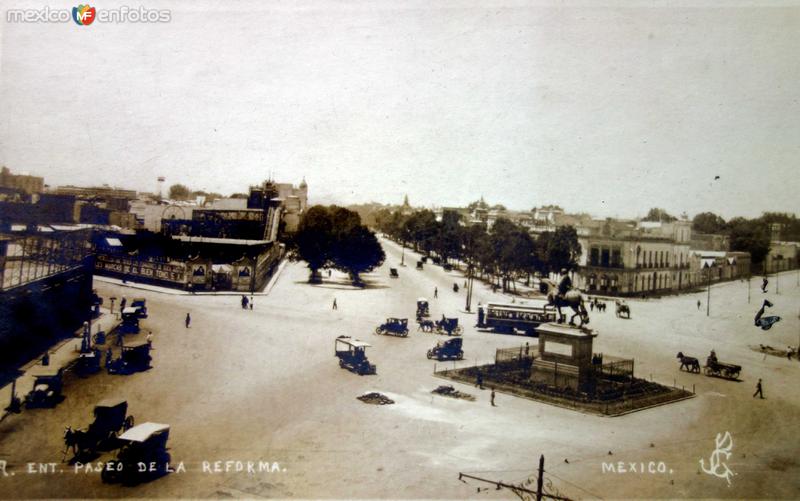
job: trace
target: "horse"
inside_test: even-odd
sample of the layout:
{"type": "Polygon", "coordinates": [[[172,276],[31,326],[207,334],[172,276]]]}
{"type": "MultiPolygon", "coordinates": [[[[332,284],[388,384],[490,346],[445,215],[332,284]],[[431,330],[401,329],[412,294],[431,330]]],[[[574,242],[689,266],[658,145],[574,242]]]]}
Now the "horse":
{"type": "Polygon", "coordinates": [[[698,359],[694,357],[685,356],[682,352],[678,352],[676,358],[680,359],[681,363],[680,370],[684,370],[684,369],[690,372],[700,373],[700,367],[698,359]]]}
{"type": "Polygon", "coordinates": [[[630,307],[623,301],[617,300],[615,301],[616,307],[616,315],[619,319],[624,315],[626,319],[630,319],[630,307]]]}
{"type": "Polygon", "coordinates": [[[425,319],[419,319],[417,320],[418,324],[418,330],[422,330],[424,332],[432,332],[435,326],[434,321],[425,319]]]}
{"type": "Polygon", "coordinates": [[[574,318],[578,315],[581,321],[580,327],[589,323],[589,316],[584,303],[584,298],[582,294],[578,289],[572,288],[562,297],[558,295],[558,287],[554,282],[548,279],[541,279],[541,283],[545,284],[547,288],[547,298],[549,303],[557,308],[559,318],[558,322],[563,324],[565,317],[561,310],[561,306],[569,306],[574,312],[569,321],[569,325],[575,325],[574,318]]]}
{"type": "Polygon", "coordinates": [[[82,455],[86,451],[89,435],[86,431],[78,429],[74,430],[70,426],[66,426],[64,434],[65,449],[63,452],[62,462],[66,457],[67,452],[71,449],[74,459],[82,455]]]}

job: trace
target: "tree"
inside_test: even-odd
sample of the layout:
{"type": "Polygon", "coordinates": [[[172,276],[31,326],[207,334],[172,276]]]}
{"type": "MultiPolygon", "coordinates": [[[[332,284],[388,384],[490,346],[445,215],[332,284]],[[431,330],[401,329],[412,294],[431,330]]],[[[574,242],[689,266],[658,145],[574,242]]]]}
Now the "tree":
{"type": "Polygon", "coordinates": [[[188,200],[190,195],[190,189],[184,185],[180,184],[175,184],[169,187],[169,198],[173,200],[188,200]]]}
{"type": "Polygon", "coordinates": [[[643,221],[660,222],[672,222],[678,219],[666,212],[666,210],[659,208],[651,208],[643,219],[643,221]]]}
{"type": "Polygon", "coordinates": [[[762,263],[769,252],[770,246],[770,236],[764,223],[758,220],[748,220],[744,218],[734,218],[728,223],[730,228],[730,246],[732,251],[736,251],[749,252],[751,256],[751,261],[754,265],[762,263]]]}
{"type": "Polygon", "coordinates": [[[442,216],[442,222],[438,226],[439,232],[439,236],[437,240],[437,251],[441,256],[445,262],[450,258],[457,258],[461,256],[463,230],[460,224],[461,218],[461,214],[452,210],[444,210],[442,216]]]}
{"type": "Polygon", "coordinates": [[[317,205],[310,208],[303,216],[294,237],[294,257],[307,262],[310,270],[309,282],[320,282],[318,270],[326,265],[331,258],[333,241],[333,226],[329,210],[325,207],[317,205]]]}
{"type": "Polygon", "coordinates": [[[361,285],[360,274],[371,271],[382,264],[385,259],[385,254],[374,233],[364,225],[353,226],[338,234],[332,259],[334,267],[349,274],[354,284],[361,285]]]}
{"type": "Polygon", "coordinates": [[[575,268],[582,251],[577,235],[576,229],[571,226],[563,226],[557,228],[553,233],[546,232],[539,236],[540,263],[541,271],[548,273],[554,271],[558,272],[562,269],[571,270],[575,268]]]}
{"type": "Polygon", "coordinates": [[[704,212],[696,215],[692,221],[692,230],[698,233],[713,234],[720,233],[726,229],[726,222],[722,217],[710,212],[704,212]]]}

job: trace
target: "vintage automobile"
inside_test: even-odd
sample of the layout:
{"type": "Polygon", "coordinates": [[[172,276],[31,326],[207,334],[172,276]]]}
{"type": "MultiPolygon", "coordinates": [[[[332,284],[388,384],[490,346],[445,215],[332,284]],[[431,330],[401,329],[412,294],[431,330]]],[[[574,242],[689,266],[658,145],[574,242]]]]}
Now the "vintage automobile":
{"type": "Polygon", "coordinates": [[[458,318],[447,318],[443,316],[442,319],[435,322],[435,332],[439,334],[446,334],[449,336],[460,336],[463,332],[463,328],[458,323],[458,318]]]}
{"type": "Polygon", "coordinates": [[[408,326],[408,318],[387,318],[385,322],[375,329],[375,334],[386,334],[404,337],[408,335],[409,331],[408,326]]]}
{"type": "Polygon", "coordinates": [[[152,359],[150,355],[150,343],[146,342],[137,342],[122,347],[120,356],[106,365],[109,374],[130,374],[134,372],[146,370],[150,368],[150,363],[152,359]]]}
{"type": "Polygon", "coordinates": [[[348,336],[338,336],[335,341],[335,356],[339,358],[339,364],[341,368],[345,368],[360,375],[376,374],[376,366],[368,361],[365,353],[365,349],[371,346],[368,343],[354,339],[348,336]]]}
{"type": "Polygon", "coordinates": [[[429,303],[427,299],[423,297],[419,297],[416,304],[417,306],[416,314],[417,318],[425,317],[429,317],[429,303]]]}
{"type": "Polygon", "coordinates": [[[94,408],[94,421],[87,427],[83,429],[73,429],[68,426],[64,433],[65,448],[63,461],[66,457],[67,452],[71,449],[73,453],[73,460],[92,457],[96,456],[98,449],[111,450],[120,445],[117,439],[120,431],[126,431],[134,425],[134,417],[127,415],[127,401],[123,399],[108,399],[97,404],[94,408]]]}
{"type": "Polygon", "coordinates": [[[462,347],[463,338],[458,337],[439,342],[433,348],[428,350],[427,357],[429,359],[435,358],[440,361],[447,360],[453,360],[451,359],[459,360],[463,359],[464,354],[462,347]]]}
{"type": "Polygon", "coordinates": [[[119,328],[121,334],[134,334],[138,333],[140,329],[139,324],[139,309],[130,306],[123,309],[121,315],[122,322],[119,328]]]}
{"type": "Polygon", "coordinates": [[[80,353],[79,357],[75,360],[74,367],[76,373],[82,376],[97,373],[100,369],[100,363],[101,355],[99,350],[95,348],[86,352],[80,353]]]}
{"type": "Polygon", "coordinates": [[[45,407],[50,407],[55,405],[62,400],[63,377],[63,369],[46,366],[35,368],[33,373],[34,379],[33,389],[26,395],[25,400],[26,408],[45,407]]]}
{"type": "Polygon", "coordinates": [[[170,454],[168,452],[167,443],[170,427],[166,424],[147,422],[131,428],[117,438],[122,444],[115,460],[106,463],[101,473],[101,479],[106,483],[120,482],[126,485],[132,485],[164,475],[169,471],[170,454]]]}
{"type": "Polygon", "coordinates": [[[147,314],[146,299],[139,297],[133,299],[130,306],[138,309],[138,314],[139,318],[147,318],[147,314]]]}
{"type": "Polygon", "coordinates": [[[395,268],[390,268],[390,277],[393,278],[399,278],[398,270],[395,268]]]}

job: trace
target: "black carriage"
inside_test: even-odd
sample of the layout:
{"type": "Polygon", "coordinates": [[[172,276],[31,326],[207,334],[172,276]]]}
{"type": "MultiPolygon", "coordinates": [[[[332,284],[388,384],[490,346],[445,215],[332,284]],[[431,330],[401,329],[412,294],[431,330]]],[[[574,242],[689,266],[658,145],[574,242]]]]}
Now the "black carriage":
{"type": "Polygon", "coordinates": [[[338,336],[335,341],[335,356],[339,358],[339,364],[341,368],[347,369],[360,375],[376,374],[376,366],[368,361],[365,353],[365,349],[371,346],[368,343],[354,339],[348,336],[338,336]]]}
{"type": "Polygon", "coordinates": [[[169,463],[171,458],[168,452],[167,443],[169,435],[169,425],[149,422],[131,428],[117,438],[122,445],[115,460],[111,460],[105,464],[101,474],[102,482],[109,483],[119,482],[127,485],[132,485],[161,476],[169,472],[169,463]]]}
{"type": "Polygon", "coordinates": [[[462,347],[463,338],[452,338],[439,343],[427,352],[427,358],[430,359],[435,358],[440,361],[447,360],[459,360],[463,359],[464,353],[462,347]]]}
{"type": "Polygon", "coordinates": [[[107,369],[110,374],[128,374],[149,369],[152,358],[150,355],[150,343],[146,342],[139,342],[131,344],[122,347],[120,356],[116,359],[107,364],[107,369]]]}
{"type": "Polygon", "coordinates": [[[71,448],[73,452],[74,459],[94,457],[98,449],[111,450],[119,446],[118,436],[120,432],[129,430],[134,424],[134,417],[127,415],[127,401],[123,399],[108,399],[97,404],[94,409],[94,421],[85,429],[73,429],[69,426],[65,433],[65,454],[71,448]]]}
{"type": "Polygon", "coordinates": [[[416,267],[418,270],[422,270],[423,268],[423,261],[419,260],[416,263],[416,267]]]}
{"type": "Polygon", "coordinates": [[[387,318],[385,322],[375,329],[375,334],[385,334],[405,337],[409,334],[408,323],[408,318],[387,318]]]}
{"type": "Polygon", "coordinates": [[[76,359],[74,367],[76,373],[83,376],[84,375],[93,374],[99,371],[101,366],[100,364],[101,354],[98,348],[84,353],[80,353],[78,359],[76,359]]]}
{"type": "Polygon", "coordinates": [[[418,298],[416,303],[417,307],[416,314],[417,318],[428,317],[429,315],[429,303],[427,298],[421,297],[418,298]]]}
{"type": "Polygon", "coordinates": [[[449,336],[460,336],[463,332],[463,327],[459,325],[458,318],[447,318],[443,316],[441,320],[435,322],[435,332],[439,334],[446,334],[449,336]]]}
{"type": "Polygon", "coordinates": [[[706,365],[703,369],[705,375],[719,377],[734,380],[738,379],[741,371],[741,366],[720,362],[714,357],[708,357],[706,365]]]}
{"type": "Polygon", "coordinates": [[[63,376],[63,370],[60,368],[43,367],[35,369],[34,375],[34,384],[32,390],[26,395],[25,400],[26,408],[46,407],[50,407],[54,406],[62,400],[63,376]]]}
{"type": "Polygon", "coordinates": [[[135,334],[140,331],[139,322],[140,317],[138,308],[131,307],[127,307],[122,310],[121,316],[122,322],[119,328],[121,334],[135,334]]]}
{"type": "Polygon", "coordinates": [[[395,268],[390,268],[390,277],[393,278],[399,278],[398,270],[395,268]]]}
{"type": "Polygon", "coordinates": [[[137,309],[139,318],[148,318],[146,303],[146,299],[144,298],[138,297],[133,299],[130,306],[137,309]]]}

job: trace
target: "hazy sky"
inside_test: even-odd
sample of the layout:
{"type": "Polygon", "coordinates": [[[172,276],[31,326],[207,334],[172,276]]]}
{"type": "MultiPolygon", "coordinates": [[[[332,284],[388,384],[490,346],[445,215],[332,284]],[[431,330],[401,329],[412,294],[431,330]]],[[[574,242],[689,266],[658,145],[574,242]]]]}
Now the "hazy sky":
{"type": "MultiPolygon", "coordinates": [[[[800,212],[798,173],[800,149],[800,6],[765,2],[748,4],[687,2],[683,4],[533,2],[401,2],[397,0],[274,2],[132,2],[125,5],[172,9],[168,24],[28,24],[7,22],[6,8],[71,8],[78,3],[0,1],[0,165],[42,176],[49,185],[103,183],[154,192],[158,175],[194,188],[225,193],[242,192],[274,171],[277,181],[308,181],[312,202],[400,202],[406,192],[414,205],[464,205],[482,195],[490,202],[521,210],[549,202],[598,215],[636,216],[657,205],[677,214],[710,210],[722,214],[755,216],[766,210],[800,212]]],[[[97,9],[124,5],[104,1],[97,9]]]]}

